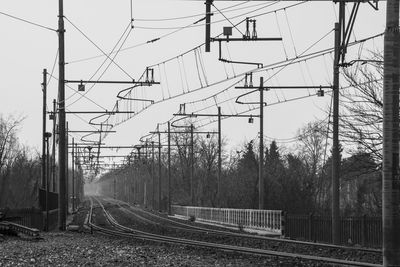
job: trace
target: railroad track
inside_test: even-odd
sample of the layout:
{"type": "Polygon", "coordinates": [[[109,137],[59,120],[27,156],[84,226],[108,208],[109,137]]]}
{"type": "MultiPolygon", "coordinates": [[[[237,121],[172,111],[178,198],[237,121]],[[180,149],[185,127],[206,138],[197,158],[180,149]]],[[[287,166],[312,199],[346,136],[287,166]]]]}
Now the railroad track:
{"type": "Polygon", "coordinates": [[[116,220],[106,209],[99,199],[95,198],[95,199],[99,204],[103,213],[113,229],[102,227],[97,225],[92,221],[93,217],[93,207],[94,205],[93,198],[90,198],[91,205],[88,218],[88,224],[93,230],[108,235],[140,239],[150,241],[199,247],[211,249],[222,250],[260,256],[272,256],[285,258],[298,259],[329,264],[348,266],[362,266],[377,267],[382,265],[363,262],[351,261],[324,257],[299,254],[260,249],[213,243],[195,240],[191,240],[182,238],[172,237],[154,234],[134,229],[119,224],[116,220]]]}
{"type": "Polygon", "coordinates": [[[188,229],[192,229],[193,232],[213,233],[223,235],[254,239],[259,240],[279,242],[291,244],[306,245],[310,246],[326,248],[358,251],[374,253],[382,253],[382,251],[378,249],[367,248],[359,247],[353,247],[311,242],[302,241],[285,239],[270,237],[240,233],[228,231],[212,229],[208,228],[191,225],[161,216],[145,210],[133,206],[120,200],[108,199],[106,200],[114,202],[120,207],[140,219],[141,218],[145,221],[152,223],[154,222],[135,213],[130,211],[122,206],[125,205],[129,207],[129,208],[148,215],[149,216],[173,224],[178,225],[183,227],[171,227],[188,231],[188,229]]]}

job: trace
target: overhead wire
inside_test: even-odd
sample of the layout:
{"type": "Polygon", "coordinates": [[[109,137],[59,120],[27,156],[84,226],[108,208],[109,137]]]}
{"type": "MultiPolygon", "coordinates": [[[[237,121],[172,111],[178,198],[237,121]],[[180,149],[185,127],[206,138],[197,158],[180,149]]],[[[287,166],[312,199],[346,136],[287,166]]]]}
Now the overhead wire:
{"type": "MultiPolygon", "coordinates": [[[[121,50],[120,52],[122,52],[153,43],[170,36],[185,29],[189,28],[190,25],[195,24],[197,23],[195,22],[181,27],[175,28],[176,30],[170,32],[153,39],[144,42],[131,46],[129,46],[121,50]]],[[[281,8],[271,11],[256,15],[251,16],[250,18],[254,18],[263,15],[271,14],[271,13],[282,10],[285,8],[289,8],[294,7],[307,2],[308,1],[305,1],[291,5],[286,6],[283,8],[281,8]]],[[[69,61],[68,64],[80,63],[81,62],[92,60],[104,56],[103,54],[95,56],[69,61]]],[[[279,2],[275,2],[273,3],[266,6],[267,7],[268,7],[278,3],[279,2]]],[[[242,20],[242,21],[236,24],[237,25],[238,25],[246,20],[242,20]]],[[[217,22],[221,22],[226,20],[221,20],[217,22]]],[[[217,23],[215,22],[211,22],[211,24],[217,23]]],[[[236,17],[243,16],[241,15],[240,15],[236,17]]],[[[204,24],[205,25],[200,25],[202,26],[206,25],[204,24]]],[[[244,14],[245,15],[249,13],[244,14]]],[[[229,18],[232,19],[234,18],[229,18]]],[[[135,28],[137,27],[136,25],[135,28]]]]}
{"type": "MultiPolygon", "coordinates": [[[[245,12],[241,14],[237,15],[231,17],[213,21],[209,24],[219,24],[220,22],[224,22],[228,19],[230,20],[245,16],[250,14],[277,4],[279,3],[279,1],[265,4],[264,2],[263,4],[264,6],[260,8],[255,9],[251,11],[245,12]]],[[[135,28],[139,29],[150,30],[163,30],[178,29],[182,28],[179,26],[159,27],[144,26],[136,25],[135,24],[135,28]]],[[[189,28],[202,27],[206,25],[205,23],[203,24],[198,24],[198,22],[202,21],[205,19],[200,19],[197,23],[193,23],[192,25],[186,27],[189,28]]],[[[238,24],[233,24],[235,28],[238,24]]],[[[242,20],[239,24],[244,21],[246,20],[242,20]]],[[[265,13],[262,14],[268,14],[269,12],[265,13]]],[[[250,17],[248,18],[252,17],[254,16],[248,16],[250,17]]],[[[259,15],[254,15],[257,16],[259,15]]]]}
{"type": "MultiPolygon", "coordinates": [[[[382,36],[384,34],[378,34],[371,37],[366,38],[362,40],[353,42],[351,45],[357,44],[360,43],[364,44],[366,40],[373,40],[378,37],[382,36]]],[[[294,99],[290,99],[286,101],[286,100],[283,102],[295,101],[293,100],[303,99],[314,95],[308,95],[310,96],[299,97],[294,99]]],[[[344,89],[352,87],[354,85],[348,85],[350,86],[340,88],[341,90],[344,89]]],[[[324,56],[327,54],[331,54],[333,52],[329,51],[321,55],[324,56]]],[[[278,103],[270,104],[268,104],[268,106],[275,105],[275,104],[279,104],[279,100],[278,103]]],[[[204,125],[207,125],[211,123],[208,123],[204,125]]],[[[377,82],[375,81],[370,81],[373,82],[377,82]]],[[[249,112],[250,110],[246,111],[249,112]]],[[[328,92],[326,93],[331,93],[329,92],[328,92]]],[[[199,112],[197,111],[196,111],[194,112],[199,112]]],[[[215,121],[216,120],[212,121],[215,122],[215,121]]],[[[202,126],[204,126],[203,124],[202,126]]]]}
{"type": "MultiPolygon", "coordinates": [[[[76,93],[80,94],[81,96],[85,98],[89,101],[91,102],[98,107],[104,110],[108,110],[107,109],[103,107],[99,104],[97,103],[93,100],[76,90],[67,84],[66,83],[66,87],[71,90],[75,92],[76,93]]],[[[53,76],[55,75],[51,75],[52,77],[58,81],[59,79],[60,78],[53,76]]]]}
{"type": "Polygon", "coordinates": [[[244,35],[242,31],[240,31],[240,29],[234,24],[233,24],[231,20],[224,15],[224,13],[215,6],[213,2],[212,1],[212,6],[228,21],[243,37],[244,35]]]}
{"type": "MultiPolygon", "coordinates": [[[[277,13],[276,11],[275,13],[275,17],[278,29],[279,34],[281,35],[279,36],[283,36],[282,33],[278,18],[277,13]]],[[[281,41],[284,52],[286,59],[288,59],[288,56],[284,41],[282,38],[282,41],[281,41]]]]}
{"type": "MultiPolygon", "coordinates": [[[[204,13],[198,13],[196,14],[178,17],[166,18],[150,19],[138,18],[134,20],[139,21],[150,21],[148,22],[155,21],[153,22],[162,21],[168,21],[179,20],[184,19],[197,17],[202,16],[204,16],[204,13]]],[[[226,10],[237,7],[250,2],[250,0],[248,0],[241,3],[236,4],[229,7],[223,8],[220,10],[226,10]]],[[[227,11],[225,12],[230,12],[234,11],[241,10],[257,6],[264,5],[265,3],[259,3],[254,5],[240,8],[241,9],[236,9],[227,11]]]]}
{"type": "MultiPolygon", "coordinates": [[[[269,78],[265,81],[268,81],[284,70],[284,69],[290,65],[297,59],[302,56],[316,45],[332,33],[334,30],[332,29],[318,40],[312,44],[307,48],[299,55],[296,54],[296,56],[292,58],[289,62],[289,64],[287,64],[279,68],[279,70],[275,72],[272,76],[268,77],[269,78]]],[[[239,102],[238,102],[240,98],[240,95],[236,100],[237,103],[241,103],[239,102]]],[[[242,103],[240,104],[244,104],[246,103],[242,103]]]]}
{"type": "Polygon", "coordinates": [[[57,32],[57,30],[50,27],[45,26],[28,20],[3,12],[0,11],[0,14],[11,18],[28,24],[39,27],[43,29],[49,30],[55,32],[57,32]]]}
{"type": "MultiPolygon", "coordinates": [[[[308,98],[313,97],[315,96],[313,95],[304,95],[306,96],[295,97],[297,98],[289,99],[284,101],[272,103],[267,104],[267,106],[273,106],[284,103],[291,102],[308,98]]],[[[368,81],[360,84],[364,85],[373,83],[384,80],[382,79],[375,79],[377,80],[368,81]]],[[[217,121],[216,119],[212,119],[211,121],[202,125],[198,126],[196,126],[200,128],[216,122],[217,121]]],[[[247,110],[243,111],[235,115],[247,114],[245,113],[247,113],[255,110],[259,108],[257,107],[254,108],[250,110],[247,110]]],[[[355,85],[349,85],[347,86],[342,86],[338,89],[341,91],[345,89],[351,88],[355,85]]],[[[325,92],[327,95],[332,94],[333,90],[329,90],[325,92]]],[[[223,117],[220,119],[225,120],[223,119],[227,119],[230,117],[223,117]]],[[[193,112],[197,112],[199,111],[195,111],[193,112]]]]}
{"type": "MultiPolygon", "coordinates": [[[[131,31],[132,33],[132,29],[129,24],[113,48],[111,53],[108,53],[111,55],[112,53],[116,48],[120,42],[122,43],[116,53],[113,54],[113,56],[108,64],[99,77],[98,76],[97,82],[102,78],[107,71],[118,55],[120,50],[124,45],[130,35],[131,31]],[[124,36],[125,36],[124,40],[121,42],[121,41],[124,36]],[[127,34],[126,33],[129,28],[129,30],[127,34]]],[[[101,65],[100,65],[94,73],[89,79],[89,81],[91,81],[104,65],[107,62],[108,58],[105,58],[101,65]]],[[[89,93],[97,84],[98,83],[94,83],[84,94],[85,95],[89,93]]],[[[68,105],[69,106],[73,105],[74,104],[79,101],[82,97],[79,97],[79,98],[68,105]]],[[[67,98],[67,100],[74,96],[75,94],[67,98]]]]}
{"type": "Polygon", "coordinates": [[[296,57],[297,57],[297,51],[296,46],[294,40],[293,33],[290,26],[289,20],[286,9],[284,9],[285,16],[289,31],[293,47],[296,57]]]}
{"type": "MultiPolygon", "coordinates": [[[[308,48],[299,56],[290,60],[280,62],[271,64],[262,68],[263,69],[255,69],[254,72],[256,72],[264,70],[273,67],[273,68],[282,67],[293,64],[294,60],[302,60],[319,57],[325,54],[331,54],[334,48],[330,48],[315,52],[310,53],[306,55],[303,54],[313,47],[316,44],[314,44],[308,48]]],[[[351,46],[368,41],[369,40],[379,37],[383,35],[383,33],[381,33],[373,36],[356,41],[353,42],[349,44],[351,46]]],[[[289,102],[310,97],[310,95],[289,99],[285,99],[285,101],[282,101],[277,103],[269,104],[269,106],[274,105],[280,103],[289,102]]],[[[211,86],[225,82],[231,80],[229,79],[221,81],[212,84],[211,86]]],[[[192,92],[197,91],[202,89],[204,88],[200,88],[196,89],[191,91],[192,92]]],[[[243,76],[246,72],[241,74],[236,77],[235,78],[243,76]]],[[[171,98],[175,98],[180,96],[183,94],[179,94],[171,98]]],[[[135,113],[135,115],[139,114],[143,111],[138,111],[140,112],[135,113]]],[[[224,92],[224,90],[220,92],[218,93],[224,92]]],[[[154,102],[157,103],[161,101],[159,101],[154,102]]],[[[323,39],[324,37],[320,38],[323,39]]],[[[315,42],[318,43],[319,41],[315,42]]]]}
{"type": "MultiPolygon", "coordinates": [[[[270,64],[263,67],[263,70],[268,71],[268,70],[272,70],[276,68],[283,67],[296,63],[304,61],[309,60],[323,56],[330,55],[332,54],[333,48],[328,48],[330,49],[326,49],[315,52],[305,55],[301,55],[296,58],[292,58],[287,60],[275,63],[270,64]]],[[[351,46],[370,40],[372,40],[383,35],[383,33],[381,33],[359,41],[355,41],[355,42],[348,44],[351,46]]],[[[230,89],[228,88],[224,89],[219,92],[205,99],[209,98],[216,96],[224,91],[230,89]]],[[[193,103],[197,101],[191,101],[193,102],[187,102],[189,103],[193,103]]],[[[198,101],[203,101],[204,99],[202,99],[198,101]]],[[[258,69],[254,70],[258,72],[258,69]]],[[[276,74],[272,76],[276,77],[276,74]]]]}
{"type": "Polygon", "coordinates": [[[125,74],[131,79],[133,80],[133,77],[126,71],[116,62],[102,49],[93,41],[79,28],[69,19],[66,17],[64,18],[79,32],[91,43],[101,52],[102,52],[104,56],[105,56],[112,62],[125,74]]]}
{"type": "MultiPolygon", "coordinates": [[[[357,42],[353,42],[352,45],[359,43],[365,42],[365,41],[382,35],[383,34],[379,34],[375,36],[374,36],[361,40],[357,42]]],[[[221,81],[217,82],[216,82],[210,85],[210,86],[218,84],[224,82],[228,81],[229,79],[221,81]]],[[[321,51],[317,52],[311,53],[310,54],[306,56],[312,56],[318,54],[318,53],[321,54],[321,51]]],[[[178,97],[182,95],[182,93],[169,98],[170,99],[178,97]]],[[[328,49],[322,50],[322,52],[327,51],[331,52],[332,50],[332,48],[328,49]]],[[[195,49],[192,49],[180,55],[181,56],[194,50],[195,49]]],[[[203,89],[204,88],[199,88],[190,91],[192,92],[203,89]]],[[[311,46],[304,52],[302,54],[306,52],[314,46],[315,44],[311,46]]],[[[287,63],[289,62],[284,61],[283,63],[287,62],[286,63],[281,65],[291,64],[292,62],[287,63]]],[[[138,111],[140,112],[135,113],[136,116],[138,114],[142,111],[138,111]]],[[[155,101],[155,103],[158,103],[162,101],[160,101],[155,101]]],[[[170,60],[167,60],[162,63],[168,62],[170,60]]],[[[291,101],[295,99],[290,99],[287,101],[291,101]]],[[[256,72],[261,70],[255,70],[255,72],[256,72]]],[[[245,73],[240,74],[243,76],[244,74],[245,73]]],[[[292,60],[290,61],[295,61],[293,60],[292,60]]],[[[264,68],[262,69],[267,69],[265,68],[264,68]]]]}
{"type": "Polygon", "coordinates": [[[55,58],[50,75],[47,81],[47,86],[49,86],[50,82],[53,77],[53,75],[57,62],[59,51],[59,50],[58,48],[56,54],[55,58]]]}

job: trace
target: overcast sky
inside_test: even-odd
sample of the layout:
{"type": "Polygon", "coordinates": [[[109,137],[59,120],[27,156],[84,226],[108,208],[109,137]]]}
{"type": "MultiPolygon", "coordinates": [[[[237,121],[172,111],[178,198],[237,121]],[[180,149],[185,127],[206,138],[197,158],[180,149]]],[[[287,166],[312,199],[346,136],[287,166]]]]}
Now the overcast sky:
{"type": "MultiPolygon", "coordinates": [[[[90,0],[81,1],[65,0],[66,52],[66,80],[89,80],[94,74],[94,80],[122,80],[139,79],[146,67],[154,65],[155,77],[162,85],[138,89],[134,94],[159,102],[115,128],[118,133],[107,136],[105,142],[110,145],[137,145],[140,137],[155,129],[158,123],[166,122],[179,110],[179,104],[203,99],[207,100],[187,106],[188,111],[216,112],[216,106],[210,106],[208,96],[218,93],[241,79],[233,77],[254,68],[249,65],[225,64],[218,61],[218,43],[212,43],[212,53],[204,53],[204,46],[194,51],[190,50],[204,42],[204,21],[192,24],[204,17],[205,7],[203,1],[137,0],[131,1],[90,0]],[[102,51],[110,54],[119,39],[123,41],[116,47],[122,50],[113,59],[118,65],[106,63],[102,51]],[[166,101],[160,101],[164,98],[173,97],[182,93],[185,95],[166,101]],[[132,12],[134,29],[128,27],[131,20],[132,12]],[[206,87],[191,94],[185,92],[202,88],[206,87]],[[179,27],[193,25],[176,32],[179,27]],[[153,43],[146,42],[162,37],[153,43]],[[180,57],[186,50],[191,52],[180,57]],[[209,87],[204,85],[218,83],[209,87]]],[[[249,16],[265,14],[257,17],[257,37],[283,37],[283,42],[252,42],[223,44],[223,57],[235,60],[261,63],[265,66],[331,48],[334,42],[332,29],[336,20],[337,6],[330,2],[261,2],[257,1],[229,2],[215,1],[212,31],[212,37],[222,33],[222,27],[237,23],[249,16]]],[[[42,72],[45,67],[56,79],[58,75],[57,64],[53,70],[58,47],[56,32],[10,18],[0,13],[0,78],[0,111],[2,115],[27,116],[19,134],[23,143],[40,150],[41,138],[42,94],[41,90],[42,72]]],[[[274,104],[266,108],[265,135],[278,140],[292,138],[300,127],[309,122],[325,118],[330,101],[329,94],[323,98],[311,97],[285,103],[294,98],[315,94],[315,90],[295,91],[271,91],[265,93],[267,103],[274,104]]],[[[324,55],[280,69],[263,69],[254,78],[256,86],[260,76],[265,77],[267,85],[330,85],[332,78],[332,53],[324,55]]],[[[57,28],[58,0],[2,0],[0,11],[53,29],[57,28]]],[[[83,97],[75,92],[77,86],[72,84],[66,90],[68,111],[113,109],[118,92],[127,87],[124,85],[97,85],[83,97]]],[[[351,41],[363,39],[383,32],[385,27],[385,3],[380,3],[380,10],[376,11],[366,3],[361,5],[351,41]]],[[[246,118],[223,120],[223,133],[232,148],[256,137],[258,132],[258,120],[249,125],[246,118]]],[[[241,112],[252,105],[240,105],[228,100],[238,95],[238,89],[232,89],[215,97],[226,114],[241,112]]],[[[349,49],[348,60],[368,56],[368,49],[382,49],[383,38],[379,37],[349,49]]],[[[68,116],[70,130],[93,130],[87,123],[94,115],[68,116]]],[[[57,95],[57,80],[50,79],[48,91],[48,106],[52,109],[52,101],[57,95]]],[[[241,22],[233,32],[233,37],[239,37],[245,30],[245,24],[241,22]]],[[[216,124],[209,124],[204,129],[215,129],[216,124]]],[[[132,104],[125,103],[121,110],[132,104]]],[[[258,115],[258,110],[249,113],[258,115]]],[[[353,7],[349,3],[348,12],[353,7]]]]}

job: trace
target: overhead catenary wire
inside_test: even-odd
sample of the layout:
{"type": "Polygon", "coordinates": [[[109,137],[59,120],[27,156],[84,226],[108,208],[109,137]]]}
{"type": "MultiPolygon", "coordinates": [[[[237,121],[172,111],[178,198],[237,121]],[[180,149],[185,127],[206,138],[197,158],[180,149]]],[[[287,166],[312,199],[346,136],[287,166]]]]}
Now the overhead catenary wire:
{"type": "Polygon", "coordinates": [[[290,35],[293,47],[296,57],[297,57],[298,54],[297,53],[296,45],[295,44],[292,30],[290,25],[289,20],[286,9],[284,9],[284,12],[286,20],[290,35]]]}
{"type": "MultiPolygon", "coordinates": [[[[302,56],[310,50],[316,45],[328,36],[333,32],[333,29],[332,29],[315,42],[308,47],[299,55],[296,54],[289,62],[290,63],[279,68],[279,70],[277,71],[271,76],[266,79],[266,83],[268,81],[284,70],[287,66],[291,65],[292,63],[296,61],[296,59],[302,56]]],[[[240,96],[236,99],[236,103],[244,104],[246,103],[242,103],[239,101],[240,97],[240,96]]]]}
{"type": "MultiPolygon", "coordinates": [[[[87,100],[91,102],[98,107],[104,110],[108,110],[107,109],[103,107],[99,104],[97,103],[93,100],[76,90],[67,84],[66,83],[66,87],[71,90],[74,91],[74,92],[79,94],[83,97],[87,99],[87,100]]],[[[54,78],[54,79],[58,81],[59,79],[59,78],[53,75],[50,76],[54,78]]]]}
{"type": "MultiPolygon", "coordinates": [[[[179,96],[185,94],[185,92],[182,92],[184,93],[178,94],[168,99],[171,99],[179,96]]],[[[190,92],[194,92],[195,90],[199,90],[203,88],[196,88],[198,89],[190,90],[190,92]]],[[[155,101],[155,103],[158,103],[163,101],[155,101]]],[[[227,81],[229,80],[226,80],[218,82],[218,83],[222,82],[227,81]]],[[[209,86],[215,85],[215,83],[213,83],[209,86]]],[[[194,50],[191,50],[187,52],[193,51],[194,50]]],[[[164,61],[164,63],[166,62],[168,61],[164,61]]],[[[363,40],[361,41],[366,41],[364,40],[363,40]]],[[[257,72],[257,71],[258,70],[254,71],[257,72]]],[[[244,75],[243,73],[242,75],[244,75]]],[[[279,74],[279,71],[278,72],[279,74]]]]}
{"type": "MultiPolygon", "coordinates": [[[[216,20],[210,23],[211,25],[216,24],[218,24],[222,22],[225,22],[227,19],[230,20],[245,16],[263,9],[270,7],[270,6],[278,4],[280,2],[274,2],[270,3],[264,4],[264,6],[260,8],[255,9],[251,11],[245,12],[241,14],[230,17],[229,18],[224,16],[225,17],[224,19],[216,20]]],[[[180,26],[169,26],[157,27],[136,25],[135,27],[138,29],[149,30],[164,30],[179,29],[182,27],[180,26]]],[[[205,23],[201,24],[195,23],[191,24],[193,25],[187,26],[187,28],[191,28],[202,27],[206,25],[205,23]]],[[[240,24],[246,20],[242,20],[240,23],[233,24],[235,28],[236,27],[240,24]]],[[[267,13],[263,13],[264,15],[269,13],[268,11],[267,13]]],[[[252,18],[253,16],[249,16],[247,17],[252,18]]],[[[257,15],[256,15],[255,16],[259,16],[257,15]]]]}
{"type": "MultiPolygon", "coordinates": [[[[289,102],[291,102],[308,98],[313,97],[315,96],[313,95],[306,95],[298,97],[279,102],[271,103],[270,103],[265,106],[269,107],[289,102]]],[[[208,122],[199,126],[196,122],[198,128],[201,128],[214,123],[218,121],[214,118],[215,119],[210,118],[208,122]]],[[[361,85],[365,85],[378,82],[384,80],[382,79],[376,79],[374,80],[365,82],[360,84],[361,85]]],[[[254,107],[254,108],[240,112],[241,113],[234,114],[237,115],[245,114],[247,113],[258,109],[258,107],[254,107]]],[[[349,85],[347,86],[341,86],[338,90],[342,91],[346,89],[354,87],[354,85],[349,85]]],[[[326,95],[330,95],[332,94],[332,90],[326,91],[326,95]]],[[[221,120],[229,119],[229,117],[222,117],[221,120]]],[[[197,111],[192,111],[195,113],[200,112],[196,110],[197,111]]],[[[197,120],[201,122],[202,119],[197,120]]],[[[173,121],[175,117],[171,119],[173,121]]]]}
{"type": "MultiPolygon", "coordinates": [[[[333,50],[333,48],[326,49],[304,55],[305,52],[298,56],[289,60],[278,62],[265,66],[260,69],[255,69],[250,72],[259,72],[268,69],[281,68],[280,71],[282,71],[282,67],[295,63],[296,61],[308,59],[321,56],[323,54],[331,53],[333,50]]],[[[384,35],[381,33],[350,43],[349,46],[353,46],[384,35]]],[[[226,79],[219,81],[211,83],[210,86],[214,86],[238,77],[243,77],[246,72],[240,74],[235,77],[231,77],[230,79],[226,79]]],[[[158,100],[160,101],[156,101],[151,105],[147,105],[146,109],[155,104],[168,100],[176,98],[183,95],[188,93],[180,93],[168,99],[158,100]]],[[[145,109],[136,112],[128,118],[130,119],[144,111],[145,109]]],[[[194,89],[190,90],[190,94],[191,93],[204,89],[204,87],[194,89]]],[[[312,45],[304,51],[307,51],[313,47],[318,41],[312,45]]],[[[184,53],[189,53],[194,50],[190,50],[184,53]]],[[[290,99],[286,101],[297,100],[295,99],[290,99]]],[[[125,121],[121,121],[117,125],[122,123],[125,121]]],[[[170,61],[168,60],[163,62],[170,61]]],[[[320,38],[323,39],[324,37],[320,38]]]]}
{"type": "Polygon", "coordinates": [[[131,79],[133,80],[133,77],[116,62],[101,48],[92,40],[89,38],[87,34],[86,34],[79,28],[69,19],[66,17],[64,18],[79,32],[91,43],[105,56],[112,62],[125,74],[131,79]]]}
{"type": "Polygon", "coordinates": [[[49,30],[55,32],[57,32],[57,30],[50,27],[45,26],[22,18],[12,15],[8,13],[2,12],[0,10],[0,14],[6,16],[15,20],[16,20],[35,26],[44,29],[49,30]]]}
{"type": "MultiPolygon", "coordinates": [[[[278,29],[278,31],[281,37],[282,35],[283,37],[282,33],[278,18],[277,12],[275,12],[275,18],[278,29]]],[[[283,49],[286,59],[288,59],[288,56],[284,41],[282,38],[282,41],[281,41],[283,49]]]]}
{"type": "Polygon", "coordinates": [[[53,77],[53,75],[57,62],[59,51],[59,49],[57,49],[57,50],[54,62],[51,70],[50,75],[47,81],[47,86],[49,86],[51,81],[53,77]]]}
{"type": "MultiPolygon", "coordinates": [[[[132,29],[129,24],[113,48],[110,54],[109,52],[109,55],[111,55],[118,45],[121,42],[120,46],[116,53],[114,53],[109,63],[98,78],[97,81],[99,81],[107,71],[119,53],[119,52],[126,42],[132,31],[132,29]],[[121,43],[122,39],[123,38],[125,39],[121,43]],[[126,34],[127,30],[129,32],[126,34]]],[[[107,61],[110,58],[108,57],[104,59],[102,63],[97,69],[94,73],[89,79],[90,82],[101,69],[107,61]]],[[[96,85],[96,83],[95,83],[83,94],[85,95],[89,93],[96,85]]],[[[79,101],[82,97],[82,96],[76,100],[68,105],[68,107],[74,104],[79,101]]],[[[68,100],[74,96],[76,94],[74,94],[67,98],[67,100],[68,100]]]]}
{"type": "Polygon", "coordinates": [[[241,31],[240,30],[235,24],[233,24],[231,20],[224,15],[224,13],[215,6],[213,2],[212,5],[227,21],[243,36],[244,36],[243,32],[241,31]]]}
{"type": "MultiPolygon", "coordinates": [[[[175,27],[176,30],[170,32],[160,36],[144,42],[136,44],[132,46],[129,46],[121,50],[120,52],[122,52],[140,47],[146,45],[153,44],[151,43],[157,42],[165,38],[173,35],[177,33],[190,27],[190,25],[196,24],[196,22],[180,27],[175,27]]],[[[254,15],[248,18],[253,18],[273,13],[279,11],[283,10],[284,8],[288,9],[289,8],[295,7],[302,4],[306,3],[308,1],[304,1],[302,2],[286,6],[285,7],[255,15],[254,15]]],[[[87,61],[99,58],[105,56],[102,54],[98,55],[69,61],[68,64],[73,64],[87,61]]],[[[272,3],[265,7],[267,7],[271,6],[278,3],[279,2],[274,2],[272,3]]],[[[245,19],[235,24],[236,26],[244,22],[245,20],[245,19]]],[[[225,21],[226,20],[221,20],[219,21],[210,23],[212,24],[225,21]]],[[[243,16],[244,15],[240,15],[236,17],[243,16]]],[[[204,25],[200,25],[200,26],[204,26],[205,24],[204,25]]],[[[139,26],[135,26],[136,28],[139,26]]],[[[183,54],[179,55],[182,56],[183,54]]],[[[189,52],[193,50],[188,51],[189,52]]]]}
{"type": "MultiPolygon", "coordinates": [[[[167,21],[180,20],[184,19],[193,18],[201,16],[204,16],[204,13],[196,13],[198,14],[194,14],[185,16],[166,18],[137,18],[134,20],[138,21],[157,22],[161,21],[162,22],[167,21]]],[[[246,4],[250,2],[250,0],[248,0],[241,3],[236,4],[229,7],[224,8],[220,9],[224,11],[227,10],[226,12],[230,12],[250,8],[257,6],[263,5],[266,3],[259,3],[251,6],[243,7],[239,9],[228,10],[245,4],[246,4]]]]}

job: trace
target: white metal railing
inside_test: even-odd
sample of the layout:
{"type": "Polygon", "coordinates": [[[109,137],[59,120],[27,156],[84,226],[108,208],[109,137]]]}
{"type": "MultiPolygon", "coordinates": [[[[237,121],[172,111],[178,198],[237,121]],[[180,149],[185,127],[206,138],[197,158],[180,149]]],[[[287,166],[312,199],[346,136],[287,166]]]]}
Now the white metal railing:
{"type": "Polygon", "coordinates": [[[189,217],[194,216],[196,220],[238,227],[241,226],[244,228],[259,230],[265,230],[277,233],[282,233],[284,222],[283,212],[279,210],[265,210],[243,209],[217,208],[185,206],[182,206],[172,205],[172,213],[178,215],[189,217]]]}

